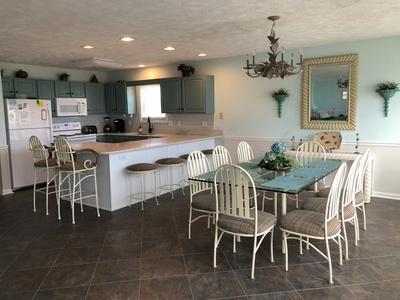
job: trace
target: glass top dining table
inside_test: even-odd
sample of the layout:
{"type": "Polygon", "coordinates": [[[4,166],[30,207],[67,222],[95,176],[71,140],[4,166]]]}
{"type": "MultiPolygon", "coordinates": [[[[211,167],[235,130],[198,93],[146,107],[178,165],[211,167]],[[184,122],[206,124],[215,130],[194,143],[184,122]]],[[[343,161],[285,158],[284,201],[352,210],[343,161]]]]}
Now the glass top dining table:
{"type": "MultiPolygon", "coordinates": [[[[259,157],[247,162],[239,163],[238,165],[244,168],[249,173],[253,180],[257,190],[265,191],[269,191],[277,193],[281,193],[282,215],[286,214],[286,194],[297,194],[304,190],[309,186],[317,182],[332,173],[336,171],[345,160],[332,159],[322,160],[314,160],[307,157],[299,157],[300,163],[293,157],[288,156],[294,160],[294,165],[291,169],[286,171],[272,170],[267,170],[257,166],[263,157],[259,157]]],[[[214,177],[215,171],[210,172],[189,178],[189,180],[203,181],[210,182],[214,182],[214,177]]]]}

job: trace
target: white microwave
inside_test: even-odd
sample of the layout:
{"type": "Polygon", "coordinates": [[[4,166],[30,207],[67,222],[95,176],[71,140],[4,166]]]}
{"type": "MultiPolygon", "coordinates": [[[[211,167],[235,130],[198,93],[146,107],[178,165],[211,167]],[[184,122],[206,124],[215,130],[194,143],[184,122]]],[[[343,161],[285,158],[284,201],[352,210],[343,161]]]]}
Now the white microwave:
{"type": "Polygon", "coordinates": [[[56,116],[86,116],[87,114],[87,99],[85,98],[56,98],[56,116]]]}

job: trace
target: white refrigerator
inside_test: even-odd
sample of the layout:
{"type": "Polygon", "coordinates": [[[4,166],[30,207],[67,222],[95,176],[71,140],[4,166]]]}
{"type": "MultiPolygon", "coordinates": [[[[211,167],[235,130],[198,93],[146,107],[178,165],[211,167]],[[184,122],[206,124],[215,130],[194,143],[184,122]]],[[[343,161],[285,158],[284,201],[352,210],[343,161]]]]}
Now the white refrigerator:
{"type": "MultiPolygon", "coordinates": [[[[9,146],[10,156],[10,163],[12,179],[12,186],[13,190],[33,185],[34,179],[34,171],[32,155],[29,150],[29,138],[33,135],[37,136],[45,145],[50,145],[53,141],[52,133],[51,100],[21,99],[5,99],[5,109],[6,123],[7,141],[9,146]]],[[[45,182],[45,176],[37,182],[45,182]]]]}

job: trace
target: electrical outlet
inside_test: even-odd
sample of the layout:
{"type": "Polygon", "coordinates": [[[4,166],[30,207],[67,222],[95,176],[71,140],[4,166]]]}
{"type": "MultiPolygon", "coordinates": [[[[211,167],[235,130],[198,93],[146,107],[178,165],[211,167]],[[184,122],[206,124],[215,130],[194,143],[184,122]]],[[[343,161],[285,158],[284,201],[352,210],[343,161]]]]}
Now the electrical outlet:
{"type": "Polygon", "coordinates": [[[124,155],[120,155],[119,158],[120,161],[126,161],[126,156],[124,155]]]}
{"type": "Polygon", "coordinates": [[[128,122],[129,125],[132,125],[132,123],[130,119],[128,122]]]}
{"type": "Polygon", "coordinates": [[[177,126],[181,126],[181,121],[177,121],[177,126]]]}
{"type": "Polygon", "coordinates": [[[207,121],[202,121],[202,127],[207,127],[208,126],[207,121]]]}
{"type": "Polygon", "coordinates": [[[168,121],[168,126],[173,126],[173,121],[168,121]]]}
{"type": "Polygon", "coordinates": [[[219,118],[222,119],[223,119],[224,115],[223,117],[223,112],[220,112],[219,114],[219,118]]]}
{"type": "Polygon", "coordinates": [[[97,127],[99,125],[99,121],[97,119],[96,123],[97,127]]]}

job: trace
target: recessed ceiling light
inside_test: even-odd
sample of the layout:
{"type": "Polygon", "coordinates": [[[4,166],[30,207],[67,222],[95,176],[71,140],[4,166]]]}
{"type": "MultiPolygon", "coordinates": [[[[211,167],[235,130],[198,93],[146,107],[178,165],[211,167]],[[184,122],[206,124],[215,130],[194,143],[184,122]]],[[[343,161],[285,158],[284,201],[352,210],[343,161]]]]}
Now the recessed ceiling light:
{"type": "Polygon", "coordinates": [[[85,45],[81,47],[84,49],[94,49],[94,46],[90,45],[85,45]]]}
{"type": "Polygon", "coordinates": [[[169,47],[165,47],[164,50],[170,51],[175,50],[175,48],[171,46],[167,46],[169,47]]]}
{"type": "Polygon", "coordinates": [[[134,38],[128,37],[124,37],[120,38],[120,40],[125,42],[129,42],[134,40],[134,38]]]}
{"type": "Polygon", "coordinates": [[[205,53],[200,53],[196,56],[203,57],[208,55],[205,53]]]}
{"type": "Polygon", "coordinates": [[[139,64],[138,67],[144,67],[147,66],[143,64],[139,64]]]}

